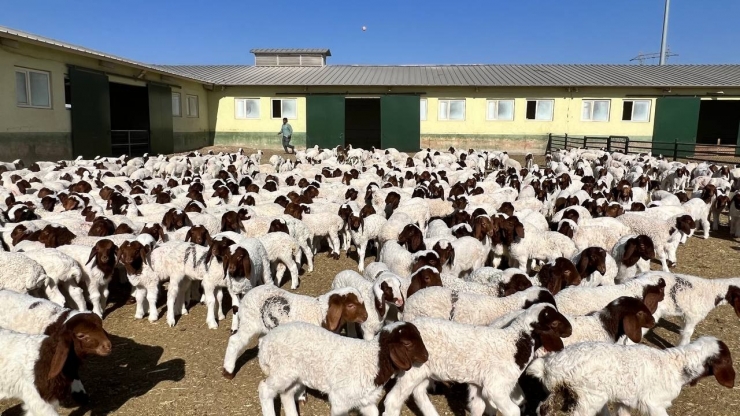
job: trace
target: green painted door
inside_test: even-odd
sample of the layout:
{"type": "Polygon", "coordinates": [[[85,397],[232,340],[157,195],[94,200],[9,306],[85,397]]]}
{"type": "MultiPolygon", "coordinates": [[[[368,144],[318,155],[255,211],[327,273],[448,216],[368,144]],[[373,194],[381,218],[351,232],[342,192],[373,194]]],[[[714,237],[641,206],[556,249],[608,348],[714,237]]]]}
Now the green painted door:
{"type": "Polygon", "coordinates": [[[381,143],[383,149],[394,148],[402,152],[418,151],[420,148],[420,97],[417,95],[387,95],[381,97],[381,143]]]}
{"type": "Polygon", "coordinates": [[[339,145],[344,145],[345,127],[345,97],[341,95],[309,95],[306,99],[307,126],[306,143],[308,148],[317,145],[321,148],[333,148],[339,145]]]}
{"type": "Polygon", "coordinates": [[[676,140],[679,142],[678,153],[679,157],[693,156],[696,140],[700,108],[700,97],[661,97],[656,100],[656,104],[653,137],[653,154],[672,155],[666,148],[671,148],[676,140]]]}
{"type": "Polygon", "coordinates": [[[173,129],[172,98],[171,87],[154,84],[149,84],[148,87],[150,138],[150,151],[154,154],[170,154],[174,152],[173,129]]]}
{"type": "Polygon", "coordinates": [[[108,156],[112,155],[111,141],[110,97],[108,77],[104,74],[97,72],[75,67],[69,67],[69,74],[71,97],[72,145],[74,157],[82,155],[86,159],[90,159],[96,156],[108,156]]]}

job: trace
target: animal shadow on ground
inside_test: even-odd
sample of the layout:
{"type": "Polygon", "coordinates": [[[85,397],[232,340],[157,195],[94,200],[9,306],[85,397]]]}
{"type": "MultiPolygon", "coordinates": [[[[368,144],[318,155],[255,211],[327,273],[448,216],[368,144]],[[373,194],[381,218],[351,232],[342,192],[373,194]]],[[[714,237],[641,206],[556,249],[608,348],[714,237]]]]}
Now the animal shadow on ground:
{"type": "MultiPolygon", "coordinates": [[[[175,359],[159,364],[159,360],[165,351],[162,347],[139,344],[130,339],[109,334],[113,347],[113,353],[107,357],[100,357],[94,356],[88,357],[80,372],[81,379],[89,395],[89,402],[71,412],[69,416],[80,416],[90,412],[91,416],[106,415],[115,412],[131,399],[145,395],[163,381],[181,381],[185,375],[185,361],[181,359],[175,359]]],[[[2,414],[6,416],[18,416],[24,413],[19,404],[2,414]]]]}
{"type": "Polygon", "coordinates": [[[88,404],[75,410],[70,416],[78,416],[90,411],[92,415],[105,415],[116,411],[131,399],[144,395],[154,388],[162,381],[181,381],[185,375],[185,361],[181,359],[174,359],[162,363],[158,363],[165,350],[161,347],[139,344],[130,339],[109,334],[113,347],[113,353],[108,357],[91,357],[83,368],[81,377],[90,397],[88,404]]]}

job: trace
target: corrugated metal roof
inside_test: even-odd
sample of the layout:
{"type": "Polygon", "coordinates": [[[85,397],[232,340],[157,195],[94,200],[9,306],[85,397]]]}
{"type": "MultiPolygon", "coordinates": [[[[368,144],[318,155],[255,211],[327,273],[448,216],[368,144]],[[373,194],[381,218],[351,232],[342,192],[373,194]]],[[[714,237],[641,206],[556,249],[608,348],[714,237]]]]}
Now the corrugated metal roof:
{"type": "MultiPolygon", "coordinates": [[[[740,65],[579,65],[435,65],[413,66],[365,66],[331,65],[320,67],[260,67],[244,65],[155,65],[143,63],[44,37],[0,26],[0,36],[40,44],[138,68],[201,82],[222,85],[267,86],[458,86],[503,87],[509,86],[536,87],[648,87],[666,88],[675,87],[724,88],[740,87],[740,65]]],[[[329,49],[252,49],[253,53],[330,53],[329,49]]]]}
{"type": "Polygon", "coordinates": [[[418,66],[360,66],[330,65],[322,67],[262,67],[238,65],[157,66],[164,70],[198,78],[210,83],[225,85],[265,86],[458,86],[501,87],[510,86],[533,87],[653,87],[661,88],[678,87],[723,88],[740,87],[740,65],[575,65],[440,65],[418,66]]]}
{"type": "Polygon", "coordinates": [[[250,49],[250,53],[255,54],[320,54],[328,56],[332,56],[331,55],[330,49],[326,48],[261,48],[263,49],[258,48],[254,49],[250,49]]]}
{"type": "Polygon", "coordinates": [[[189,79],[196,81],[201,81],[200,78],[194,77],[182,72],[167,71],[164,67],[147,64],[105,53],[80,46],[59,41],[6,27],[0,25],[0,36],[15,40],[16,39],[42,44],[78,53],[99,59],[115,62],[129,66],[148,70],[189,79]]]}

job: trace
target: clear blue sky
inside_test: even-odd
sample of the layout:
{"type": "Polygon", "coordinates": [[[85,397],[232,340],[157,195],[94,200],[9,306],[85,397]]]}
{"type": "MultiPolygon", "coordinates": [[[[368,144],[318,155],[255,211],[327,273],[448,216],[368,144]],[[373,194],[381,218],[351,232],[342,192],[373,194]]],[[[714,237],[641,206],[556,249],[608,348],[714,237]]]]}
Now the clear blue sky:
{"type": "MultiPolygon", "coordinates": [[[[30,32],[144,62],[166,64],[250,64],[254,61],[248,50],[259,47],[329,47],[333,55],[330,64],[439,64],[462,63],[626,63],[639,52],[659,52],[664,0],[435,0],[421,1],[399,0],[339,1],[317,0],[290,1],[268,0],[259,1],[131,0],[1,0],[0,25],[30,32]]],[[[740,31],[737,26],[740,4],[739,0],[672,0],[669,45],[679,56],[668,61],[674,63],[740,63],[740,31]]]]}

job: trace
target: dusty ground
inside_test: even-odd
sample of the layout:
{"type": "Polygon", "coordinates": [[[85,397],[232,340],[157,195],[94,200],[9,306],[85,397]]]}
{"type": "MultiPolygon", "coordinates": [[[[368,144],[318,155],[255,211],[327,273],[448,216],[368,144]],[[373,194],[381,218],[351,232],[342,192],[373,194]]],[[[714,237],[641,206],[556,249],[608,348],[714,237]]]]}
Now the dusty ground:
{"type": "MultiPolygon", "coordinates": [[[[189,315],[181,318],[175,328],[169,328],[163,318],[154,324],[133,320],[134,306],[122,306],[128,292],[126,287],[117,284],[112,287],[112,302],[109,306],[104,324],[111,337],[114,347],[112,355],[105,358],[90,358],[83,369],[82,378],[91,398],[89,405],[81,408],[62,409],[62,415],[200,415],[211,414],[256,415],[261,413],[256,387],[263,376],[256,360],[257,349],[253,345],[238,362],[236,378],[230,382],[221,377],[221,366],[229,334],[230,314],[217,330],[209,330],[205,324],[205,305],[194,306],[189,315]]],[[[740,275],[740,247],[723,228],[708,240],[693,238],[679,248],[677,273],[687,273],[712,278],[740,275]]],[[[706,379],[694,387],[686,387],[669,411],[670,415],[736,415],[740,406],[740,388],[729,390],[720,386],[712,379],[706,379]]],[[[694,337],[711,334],[724,340],[733,352],[736,370],[740,370],[740,323],[729,306],[722,306],[713,311],[697,329],[694,337]]],[[[320,252],[315,259],[315,272],[303,274],[299,294],[318,295],[328,290],[335,274],[343,270],[357,268],[353,250],[348,257],[335,261],[320,252]]],[[[466,390],[460,385],[432,395],[432,400],[440,413],[446,415],[465,415],[466,390]]],[[[658,347],[673,346],[678,340],[678,322],[661,321],[659,327],[648,335],[646,343],[658,347]]],[[[330,412],[325,399],[314,392],[303,411],[303,415],[326,415],[330,412]]],[[[22,411],[17,401],[0,401],[2,415],[21,415],[22,411]]],[[[404,415],[418,414],[406,407],[404,415]]],[[[374,261],[370,256],[365,262],[374,261]]]]}

